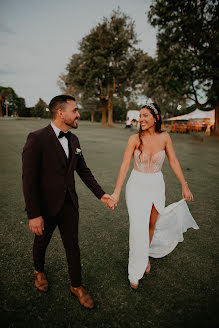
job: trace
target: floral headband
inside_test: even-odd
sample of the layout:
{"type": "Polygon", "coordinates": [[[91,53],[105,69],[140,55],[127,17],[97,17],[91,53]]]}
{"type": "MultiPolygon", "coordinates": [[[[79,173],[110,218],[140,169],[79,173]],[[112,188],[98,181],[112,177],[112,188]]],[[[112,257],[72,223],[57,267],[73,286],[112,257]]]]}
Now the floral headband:
{"type": "Polygon", "coordinates": [[[152,109],[156,115],[158,115],[158,111],[153,104],[145,104],[145,107],[148,107],[152,109]]]}

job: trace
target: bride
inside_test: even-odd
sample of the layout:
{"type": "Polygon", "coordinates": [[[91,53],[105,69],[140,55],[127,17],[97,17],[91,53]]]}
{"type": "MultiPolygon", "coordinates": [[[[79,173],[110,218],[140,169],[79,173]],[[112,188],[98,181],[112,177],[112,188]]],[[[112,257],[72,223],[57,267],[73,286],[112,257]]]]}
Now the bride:
{"type": "Polygon", "coordinates": [[[122,186],[129,168],[132,157],[134,157],[134,166],[126,186],[126,199],[129,216],[130,225],[129,234],[129,253],[128,276],[130,282],[130,286],[135,289],[138,288],[139,280],[143,277],[144,273],[148,274],[151,268],[149,258],[149,256],[157,258],[162,257],[170,253],[183,238],[183,234],[187,229],[191,227],[195,229],[199,228],[190,213],[186,202],[193,200],[193,196],[183,175],[181,168],[174,151],[171,139],[168,133],[161,131],[161,111],[157,104],[151,103],[142,107],[140,111],[140,126],[138,134],[132,135],[129,139],[118,176],[116,186],[112,196],[116,202],[111,203],[111,207],[115,206],[119,199],[122,186]],[[165,208],[165,186],[161,170],[163,162],[165,158],[165,154],[167,155],[170,165],[182,186],[182,200],[172,204],[165,208]]]}

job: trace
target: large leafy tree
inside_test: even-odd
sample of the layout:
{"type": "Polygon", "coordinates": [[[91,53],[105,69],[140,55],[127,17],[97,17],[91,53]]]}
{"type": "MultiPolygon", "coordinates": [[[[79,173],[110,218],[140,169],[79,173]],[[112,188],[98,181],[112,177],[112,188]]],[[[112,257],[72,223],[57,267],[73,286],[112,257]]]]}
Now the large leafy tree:
{"type": "Polygon", "coordinates": [[[102,123],[106,125],[106,111],[108,107],[108,125],[113,125],[113,96],[116,95],[128,98],[136,86],[136,80],[138,73],[136,69],[136,63],[143,52],[135,48],[137,42],[136,34],[134,28],[134,22],[127,16],[118,10],[112,13],[110,19],[104,18],[102,22],[92,29],[89,34],[82,39],[79,49],[79,53],[73,55],[70,62],[67,67],[67,74],[61,76],[61,80],[67,89],[71,88],[78,97],[84,100],[96,97],[100,100],[102,115],[102,123]]]}
{"type": "Polygon", "coordinates": [[[173,92],[171,92],[166,88],[163,85],[162,77],[160,73],[160,68],[157,58],[145,57],[144,53],[141,59],[138,64],[138,69],[145,77],[145,79],[141,81],[140,89],[142,93],[148,98],[159,105],[161,109],[164,116],[175,115],[177,112],[177,106],[180,104],[184,109],[187,105],[186,102],[186,98],[180,94],[175,93],[173,97],[173,92]]]}
{"type": "Polygon", "coordinates": [[[219,68],[218,64],[219,42],[219,35],[218,31],[219,25],[219,9],[217,0],[179,0],[175,1],[167,0],[153,0],[148,16],[151,25],[158,28],[157,39],[157,54],[154,65],[156,69],[156,79],[162,89],[174,98],[181,96],[183,100],[189,100],[196,104],[199,109],[208,106],[210,108],[216,107],[216,126],[215,133],[219,134],[219,68]]]}

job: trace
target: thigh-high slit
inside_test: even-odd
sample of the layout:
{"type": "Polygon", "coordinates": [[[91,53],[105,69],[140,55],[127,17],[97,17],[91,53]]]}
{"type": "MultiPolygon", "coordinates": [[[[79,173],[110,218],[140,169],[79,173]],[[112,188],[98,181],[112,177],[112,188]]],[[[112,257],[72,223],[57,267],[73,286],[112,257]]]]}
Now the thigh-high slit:
{"type": "Polygon", "coordinates": [[[148,262],[149,256],[154,257],[161,257],[167,255],[175,248],[179,241],[183,241],[183,233],[190,227],[198,229],[197,225],[190,213],[186,203],[184,200],[172,204],[165,208],[165,186],[162,173],[161,171],[154,173],[144,173],[133,170],[127,183],[126,188],[126,199],[129,216],[129,252],[128,275],[129,281],[136,285],[143,276],[148,262]],[[157,219],[153,237],[151,244],[149,242],[149,229],[150,217],[153,205],[159,214],[157,219]]]}

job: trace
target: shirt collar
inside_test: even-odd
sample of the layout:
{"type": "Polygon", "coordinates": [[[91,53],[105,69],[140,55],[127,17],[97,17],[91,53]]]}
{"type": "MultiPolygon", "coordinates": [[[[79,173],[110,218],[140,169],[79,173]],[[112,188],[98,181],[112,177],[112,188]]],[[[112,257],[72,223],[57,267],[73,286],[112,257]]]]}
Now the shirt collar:
{"type": "Polygon", "coordinates": [[[51,122],[51,125],[58,139],[59,132],[62,131],[58,128],[51,122]]]}

